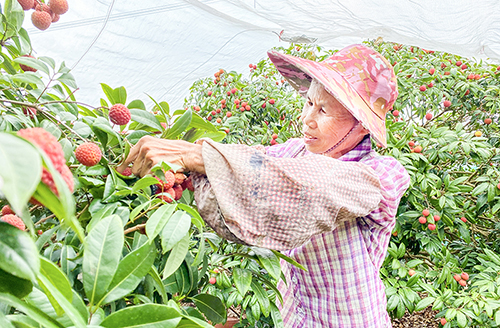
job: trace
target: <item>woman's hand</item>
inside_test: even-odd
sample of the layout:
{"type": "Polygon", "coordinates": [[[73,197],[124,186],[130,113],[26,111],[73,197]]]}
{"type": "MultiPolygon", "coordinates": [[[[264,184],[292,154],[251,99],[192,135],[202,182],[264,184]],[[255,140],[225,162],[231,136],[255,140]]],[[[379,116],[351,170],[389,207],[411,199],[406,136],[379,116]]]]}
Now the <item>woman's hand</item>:
{"type": "Polygon", "coordinates": [[[174,140],[160,139],[149,136],[145,136],[139,140],[135,146],[131,150],[127,158],[117,169],[120,173],[133,162],[132,171],[134,175],[142,177],[151,172],[151,168],[158,163],[162,161],[167,162],[181,166],[184,171],[195,172],[206,174],[201,149],[201,144],[195,144],[180,140],[174,140]]]}

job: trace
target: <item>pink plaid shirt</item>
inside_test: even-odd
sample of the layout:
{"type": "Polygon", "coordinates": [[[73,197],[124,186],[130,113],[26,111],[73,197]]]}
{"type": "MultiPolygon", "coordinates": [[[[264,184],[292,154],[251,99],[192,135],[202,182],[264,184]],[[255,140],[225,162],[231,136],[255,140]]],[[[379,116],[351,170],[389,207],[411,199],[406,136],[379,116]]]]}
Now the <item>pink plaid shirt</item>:
{"type": "Polygon", "coordinates": [[[403,166],[393,158],[380,156],[372,150],[370,138],[366,137],[359,145],[338,160],[306,152],[302,139],[291,139],[283,144],[269,147],[265,150],[241,145],[222,145],[209,140],[203,144],[203,154],[207,176],[192,175],[198,209],[206,222],[225,238],[242,243],[280,250],[307,268],[306,272],[285,262],[281,263],[286,282],[280,281],[278,287],[283,296],[284,305],[278,304],[286,327],[297,328],[343,327],[347,328],[371,328],[392,327],[386,308],[385,288],[379,276],[379,270],[385,257],[399,202],[409,183],[409,176],[403,166]]]}

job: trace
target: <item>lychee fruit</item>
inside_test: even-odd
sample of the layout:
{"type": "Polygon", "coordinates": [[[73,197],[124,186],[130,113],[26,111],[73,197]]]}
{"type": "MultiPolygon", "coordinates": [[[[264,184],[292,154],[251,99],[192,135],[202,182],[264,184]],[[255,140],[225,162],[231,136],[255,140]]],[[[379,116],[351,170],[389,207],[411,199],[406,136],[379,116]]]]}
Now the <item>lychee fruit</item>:
{"type": "Polygon", "coordinates": [[[60,15],[58,14],[54,14],[54,16],[52,20],[52,23],[59,21],[60,17],[60,15]]]}
{"type": "Polygon", "coordinates": [[[408,144],[410,147],[414,147],[415,146],[415,142],[413,141],[409,141],[408,144]]]}
{"type": "Polygon", "coordinates": [[[467,222],[467,219],[464,217],[462,217],[459,219],[465,223],[467,222]]]}
{"type": "Polygon", "coordinates": [[[446,325],[447,321],[445,318],[441,318],[440,321],[440,322],[442,326],[446,325]]]}
{"type": "Polygon", "coordinates": [[[422,212],[422,215],[427,217],[428,216],[430,215],[430,211],[428,209],[424,209],[422,212]]]}
{"type": "Polygon", "coordinates": [[[474,135],[477,137],[481,137],[482,136],[482,132],[480,131],[475,131],[474,135]]]}
{"type": "Polygon", "coordinates": [[[15,214],[15,212],[11,209],[9,205],[5,205],[2,209],[1,212],[2,216],[4,216],[10,214],[16,215],[15,214]]]}
{"type": "Polygon", "coordinates": [[[427,120],[431,120],[433,118],[433,114],[431,113],[427,113],[425,116],[425,117],[427,120]]]}
{"type": "Polygon", "coordinates": [[[269,102],[272,106],[275,102],[275,99],[270,99],[269,102]]]}
{"type": "Polygon", "coordinates": [[[469,279],[469,274],[465,272],[462,272],[461,274],[461,278],[466,281],[469,279]]]}
{"type": "Polygon", "coordinates": [[[211,277],[209,280],[209,283],[213,285],[216,284],[216,278],[215,277],[211,277]]]}
{"type": "Polygon", "coordinates": [[[453,277],[458,283],[461,279],[461,275],[457,274],[456,273],[453,277]]]}
{"type": "Polygon", "coordinates": [[[416,274],[416,271],[412,269],[410,269],[408,273],[408,274],[410,277],[416,274]]]}
{"type": "Polygon", "coordinates": [[[26,11],[32,9],[34,5],[35,1],[33,0],[18,0],[19,5],[20,4],[24,11],[26,11]]]}
{"type": "MultiPolygon", "coordinates": [[[[17,134],[40,147],[43,152],[49,157],[54,167],[61,175],[71,192],[73,192],[74,185],[73,176],[69,168],[66,164],[66,161],[64,157],[64,153],[61,145],[54,136],[42,128],[36,127],[34,128],[30,128],[19,130],[17,134]]],[[[42,176],[41,181],[44,183],[58,196],[58,193],[52,176],[46,168],[42,168],[42,176]]]]}
{"type": "Polygon", "coordinates": [[[274,139],[271,139],[270,145],[271,144],[272,145],[276,145],[277,143],[278,142],[274,139]]]}
{"type": "Polygon", "coordinates": [[[181,185],[184,181],[186,179],[186,175],[180,172],[178,172],[174,174],[175,179],[175,183],[173,184],[177,185],[181,185]]]}
{"type": "Polygon", "coordinates": [[[419,89],[421,89],[419,90],[423,92],[426,91],[427,87],[425,85],[421,85],[419,89]]]}
{"type": "Polygon", "coordinates": [[[422,148],[420,145],[417,145],[414,149],[413,151],[416,153],[421,153],[423,149],[422,148]]]}
{"type": "Polygon", "coordinates": [[[56,14],[61,15],[67,12],[68,10],[68,4],[67,0],[50,0],[48,5],[52,11],[56,14]]]}
{"type": "Polygon", "coordinates": [[[177,202],[177,200],[181,199],[183,193],[183,189],[181,185],[176,185],[172,188],[175,192],[175,196],[174,198],[177,202]]]}
{"type": "MultiPolygon", "coordinates": [[[[29,71],[35,72],[38,70],[36,69],[31,67],[23,64],[19,64],[20,67],[24,72],[29,71]]],[[[23,55],[19,57],[23,57],[36,58],[30,55],[23,55]]]]}
{"type": "Polygon", "coordinates": [[[94,166],[101,160],[102,154],[100,149],[98,145],[94,143],[90,142],[85,143],[81,144],[76,148],[75,152],[75,156],[78,161],[82,164],[88,167],[94,166]]]}
{"type": "Polygon", "coordinates": [[[170,194],[168,195],[166,195],[164,194],[160,195],[157,197],[168,203],[171,203],[174,199],[175,201],[176,194],[175,190],[172,188],[168,188],[170,189],[165,190],[165,193],[170,194]],[[171,196],[170,198],[169,195],[171,196]]]}
{"type": "Polygon", "coordinates": [[[158,180],[161,187],[163,191],[165,191],[173,187],[175,183],[175,175],[170,171],[166,171],[168,172],[164,172],[164,180],[157,177],[155,178],[158,180]]]}
{"type": "Polygon", "coordinates": [[[434,224],[429,224],[428,227],[428,229],[432,231],[436,229],[436,225],[434,224]]]}
{"type": "Polygon", "coordinates": [[[37,114],[37,109],[32,107],[23,107],[22,109],[24,114],[29,117],[31,118],[35,118],[37,114]]]}
{"type": "Polygon", "coordinates": [[[429,74],[432,75],[434,74],[435,70],[436,69],[432,68],[430,69],[429,70],[429,74]]]}
{"type": "Polygon", "coordinates": [[[126,167],[121,174],[124,176],[130,176],[134,173],[132,173],[132,169],[130,167],[126,167]]]}
{"type": "Polygon", "coordinates": [[[419,218],[419,223],[423,224],[427,223],[427,219],[426,218],[422,216],[422,217],[419,218]]]}
{"type": "Polygon", "coordinates": [[[193,192],[194,191],[194,187],[193,186],[191,177],[187,177],[182,184],[183,189],[188,189],[188,190],[193,192]]]}
{"type": "Polygon", "coordinates": [[[398,110],[395,110],[392,112],[393,116],[398,117],[400,113],[398,110]]]}
{"type": "Polygon", "coordinates": [[[226,115],[228,118],[232,116],[232,113],[231,112],[227,112],[226,115]]]}
{"type": "Polygon", "coordinates": [[[447,100],[446,99],[443,103],[444,107],[446,107],[446,108],[451,106],[451,101],[447,100]]]}
{"type": "Polygon", "coordinates": [[[125,105],[121,104],[114,104],[109,110],[109,117],[112,123],[118,125],[125,125],[129,123],[131,119],[131,116],[130,111],[125,105]]]}
{"type": "Polygon", "coordinates": [[[13,214],[8,214],[1,217],[0,216],[0,220],[1,220],[10,224],[24,231],[26,227],[21,218],[13,214]]]}
{"type": "Polygon", "coordinates": [[[440,220],[440,216],[438,215],[434,215],[433,218],[435,222],[438,222],[440,220]]]}
{"type": "Polygon", "coordinates": [[[484,121],[484,123],[488,125],[492,123],[492,119],[490,118],[486,118],[484,121]]]}
{"type": "Polygon", "coordinates": [[[40,30],[45,30],[49,28],[51,24],[52,20],[52,16],[47,12],[39,10],[36,10],[32,13],[31,18],[32,22],[34,26],[40,30]]]}
{"type": "Polygon", "coordinates": [[[467,286],[467,282],[465,280],[461,280],[460,279],[459,284],[464,287],[467,286]]]}
{"type": "Polygon", "coordinates": [[[277,139],[278,137],[279,136],[275,133],[272,134],[272,139],[277,139]]]}
{"type": "Polygon", "coordinates": [[[261,106],[262,108],[266,108],[266,103],[264,102],[261,106]]]}

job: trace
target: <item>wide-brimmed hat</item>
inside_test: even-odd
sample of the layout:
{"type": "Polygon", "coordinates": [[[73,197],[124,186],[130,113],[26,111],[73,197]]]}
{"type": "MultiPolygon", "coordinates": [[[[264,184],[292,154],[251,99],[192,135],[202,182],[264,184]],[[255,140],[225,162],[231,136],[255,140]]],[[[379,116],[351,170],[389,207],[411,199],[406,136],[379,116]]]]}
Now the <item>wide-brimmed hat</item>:
{"type": "Polygon", "coordinates": [[[356,44],[344,48],[322,62],[317,62],[280,53],[276,51],[269,51],[268,56],[278,70],[301,95],[305,95],[313,78],[322,84],[328,92],[334,96],[370,133],[375,140],[384,147],[387,147],[385,120],[386,113],[391,109],[398,95],[396,76],[390,63],[379,53],[364,45],[356,44]]]}

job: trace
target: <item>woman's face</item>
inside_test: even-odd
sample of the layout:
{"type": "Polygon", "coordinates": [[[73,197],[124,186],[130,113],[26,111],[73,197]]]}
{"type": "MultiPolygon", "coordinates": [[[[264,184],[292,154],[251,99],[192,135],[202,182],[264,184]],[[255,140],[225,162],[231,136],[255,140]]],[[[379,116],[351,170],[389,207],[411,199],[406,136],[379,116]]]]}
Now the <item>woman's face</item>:
{"type": "Polygon", "coordinates": [[[307,94],[305,104],[300,118],[303,124],[304,141],[307,150],[313,153],[324,153],[343,138],[358,121],[353,116],[344,106],[339,103],[337,99],[327,92],[321,84],[313,80],[307,94]]]}

